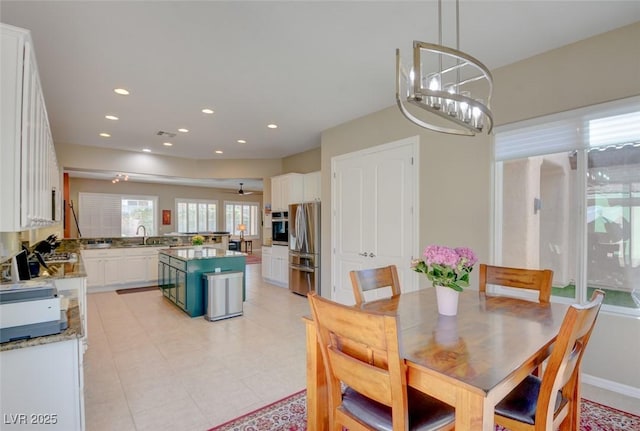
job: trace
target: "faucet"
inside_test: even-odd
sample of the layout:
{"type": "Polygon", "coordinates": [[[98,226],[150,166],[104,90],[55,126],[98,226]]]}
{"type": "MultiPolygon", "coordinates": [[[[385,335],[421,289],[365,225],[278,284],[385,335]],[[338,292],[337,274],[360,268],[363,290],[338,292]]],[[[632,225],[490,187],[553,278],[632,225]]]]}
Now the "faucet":
{"type": "Polygon", "coordinates": [[[142,246],[146,244],[146,235],[147,235],[146,231],[146,227],[143,225],[139,225],[136,230],[136,235],[139,235],[140,228],[142,228],[143,232],[142,246]]]}

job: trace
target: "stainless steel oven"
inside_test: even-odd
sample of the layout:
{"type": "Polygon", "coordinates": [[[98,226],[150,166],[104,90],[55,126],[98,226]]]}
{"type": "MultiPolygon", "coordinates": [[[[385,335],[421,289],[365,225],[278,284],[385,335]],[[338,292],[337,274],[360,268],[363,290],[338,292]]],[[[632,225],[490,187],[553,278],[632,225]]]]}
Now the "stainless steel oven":
{"type": "Polygon", "coordinates": [[[272,244],[279,245],[288,245],[289,237],[289,227],[288,212],[272,212],[272,244]]]}

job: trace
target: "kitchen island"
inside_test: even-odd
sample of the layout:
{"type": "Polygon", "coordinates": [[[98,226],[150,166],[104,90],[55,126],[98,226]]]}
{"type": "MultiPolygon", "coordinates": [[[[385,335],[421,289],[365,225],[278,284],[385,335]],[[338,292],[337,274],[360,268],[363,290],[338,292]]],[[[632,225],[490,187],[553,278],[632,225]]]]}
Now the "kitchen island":
{"type": "Polygon", "coordinates": [[[158,261],[158,284],[163,291],[163,295],[191,317],[203,316],[206,310],[205,301],[205,282],[202,277],[203,273],[215,272],[239,271],[243,272],[243,302],[246,298],[246,261],[245,254],[237,252],[211,247],[204,247],[200,250],[190,247],[176,247],[160,250],[158,261]]]}

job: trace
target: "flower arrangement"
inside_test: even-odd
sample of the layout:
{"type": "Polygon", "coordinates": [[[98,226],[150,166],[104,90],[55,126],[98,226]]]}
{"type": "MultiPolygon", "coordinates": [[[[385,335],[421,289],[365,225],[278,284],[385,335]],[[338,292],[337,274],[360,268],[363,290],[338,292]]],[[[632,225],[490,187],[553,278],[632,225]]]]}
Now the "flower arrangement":
{"type": "Polygon", "coordinates": [[[201,235],[194,235],[191,239],[191,243],[195,246],[202,245],[204,244],[205,238],[201,235]]]}
{"type": "Polygon", "coordinates": [[[411,267],[414,271],[426,274],[427,278],[432,281],[434,286],[439,285],[448,287],[459,292],[463,291],[463,287],[469,287],[469,273],[473,270],[473,265],[477,262],[477,258],[475,254],[470,248],[464,247],[451,248],[446,246],[430,245],[425,248],[423,258],[412,261],[411,267]]]}

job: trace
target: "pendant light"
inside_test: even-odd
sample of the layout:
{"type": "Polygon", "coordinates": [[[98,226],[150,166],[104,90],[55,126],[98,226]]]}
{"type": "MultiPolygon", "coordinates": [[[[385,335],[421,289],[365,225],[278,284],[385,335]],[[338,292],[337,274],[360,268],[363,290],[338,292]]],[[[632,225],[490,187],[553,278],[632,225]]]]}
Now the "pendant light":
{"type": "Polygon", "coordinates": [[[438,0],[438,44],[435,44],[413,40],[413,64],[408,73],[401,63],[400,50],[396,48],[396,101],[401,112],[408,120],[421,127],[438,132],[472,137],[486,129],[488,135],[493,129],[493,116],[489,106],[493,88],[493,78],[487,67],[474,57],[459,50],[459,0],[456,0],[456,49],[442,45],[442,0],[438,0]],[[446,126],[433,124],[434,115],[444,119],[446,126]],[[417,106],[420,110],[409,110],[404,102],[417,106]]]}

